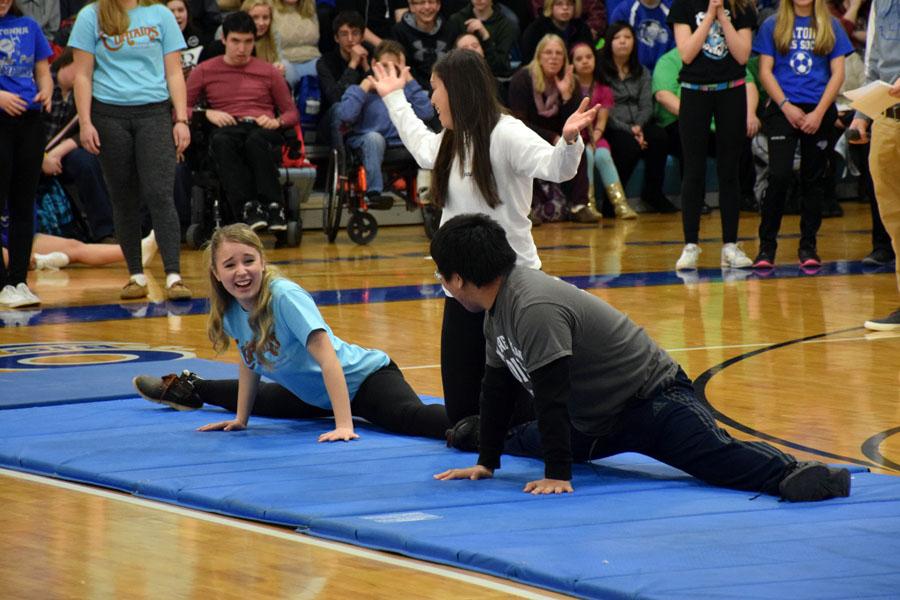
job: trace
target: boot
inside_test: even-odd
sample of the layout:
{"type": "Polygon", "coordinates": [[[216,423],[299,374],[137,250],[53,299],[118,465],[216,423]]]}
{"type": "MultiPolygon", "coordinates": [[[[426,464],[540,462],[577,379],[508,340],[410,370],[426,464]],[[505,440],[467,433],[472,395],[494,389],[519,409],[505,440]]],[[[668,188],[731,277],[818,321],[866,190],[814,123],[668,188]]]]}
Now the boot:
{"type": "Polygon", "coordinates": [[[637,213],[628,205],[622,184],[619,182],[607,186],[605,189],[607,196],[614,208],[616,218],[628,220],[637,218],[637,213]]]}
{"type": "Polygon", "coordinates": [[[591,184],[588,190],[588,200],[587,209],[592,218],[591,222],[599,222],[602,220],[602,216],[596,202],[596,197],[595,186],[591,184]]]}

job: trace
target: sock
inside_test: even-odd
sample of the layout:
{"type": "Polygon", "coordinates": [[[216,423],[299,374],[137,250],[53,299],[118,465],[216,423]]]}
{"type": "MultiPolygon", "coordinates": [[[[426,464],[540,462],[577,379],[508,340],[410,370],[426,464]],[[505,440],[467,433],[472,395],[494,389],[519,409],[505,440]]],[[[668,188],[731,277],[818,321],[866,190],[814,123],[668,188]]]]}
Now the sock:
{"type": "Polygon", "coordinates": [[[135,274],[130,277],[131,281],[133,281],[142,286],[147,286],[148,282],[146,276],[142,273],[138,274],[135,274]]]}
{"type": "Polygon", "coordinates": [[[181,277],[179,273],[169,273],[166,277],[166,287],[168,288],[177,282],[181,281],[181,277]]]}

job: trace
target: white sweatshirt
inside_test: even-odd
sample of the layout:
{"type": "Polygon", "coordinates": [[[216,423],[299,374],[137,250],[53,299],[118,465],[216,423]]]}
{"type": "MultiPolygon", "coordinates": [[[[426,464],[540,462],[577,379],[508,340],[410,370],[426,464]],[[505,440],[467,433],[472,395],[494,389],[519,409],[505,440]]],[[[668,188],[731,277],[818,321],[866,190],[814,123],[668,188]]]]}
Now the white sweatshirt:
{"type": "MultiPolygon", "coordinates": [[[[580,135],[573,144],[567,144],[561,135],[557,145],[551,145],[520,121],[509,115],[502,115],[491,133],[490,146],[491,165],[501,203],[495,208],[491,209],[476,185],[468,165],[463,174],[459,171],[458,158],[454,159],[448,181],[448,197],[443,208],[441,224],[459,214],[480,213],[492,217],[505,229],[509,243],[517,255],[517,264],[536,269],[542,266],[531,233],[531,223],[528,217],[531,209],[533,178],[562,183],[574,177],[584,152],[584,145],[580,135]]],[[[384,98],[390,117],[404,145],[423,169],[433,169],[443,135],[431,132],[414,113],[402,90],[397,90],[384,98]]]]}

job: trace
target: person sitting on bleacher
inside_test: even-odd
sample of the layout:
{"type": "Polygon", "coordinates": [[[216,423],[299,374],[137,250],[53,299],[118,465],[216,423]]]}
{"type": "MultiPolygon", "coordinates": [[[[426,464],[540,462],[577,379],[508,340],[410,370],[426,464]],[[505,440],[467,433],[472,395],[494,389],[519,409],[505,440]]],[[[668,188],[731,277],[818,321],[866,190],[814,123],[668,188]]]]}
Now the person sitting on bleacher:
{"type": "Polygon", "coordinates": [[[225,54],[202,63],[192,71],[187,84],[187,105],[194,108],[202,97],[207,102],[206,119],[215,126],[210,138],[210,152],[216,164],[224,193],[234,217],[243,215],[243,220],[254,229],[286,230],[286,225],[279,187],[277,167],[272,153],[282,145],[282,137],[278,130],[284,127],[292,127],[298,122],[298,114],[285,81],[281,74],[273,65],[252,56],[256,27],[251,17],[242,11],[227,16],[223,23],[225,54]]]}
{"type": "MultiPolygon", "coordinates": [[[[358,85],[352,85],[347,88],[337,109],[337,117],[352,128],[346,140],[348,146],[360,152],[365,170],[367,187],[366,195],[368,204],[378,207],[390,206],[392,199],[383,196],[383,178],[381,170],[385,148],[403,146],[399,135],[390,118],[385,104],[375,89],[373,80],[369,76],[358,85]]],[[[396,70],[408,78],[403,92],[417,116],[425,122],[433,118],[434,111],[428,94],[405,68],[406,62],[402,46],[394,40],[384,40],[375,50],[374,59],[390,70],[396,70]]]]}
{"type": "Polygon", "coordinates": [[[339,121],[335,115],[342,96],[349,86],[359,84],[365,77],[369,69],[369,59],[372,49],[363,39],[365,24],[363,17],[357,11],[342,11],[336,15],[332,23],[332,27],[337,45],[332,51],[324,53],[316,65],[321,95],[321,112],[324,116],[319,122],[317,143],[328,144],[336,140],[336,128],[339,121]]]}
{"type": "Polygon", "coordinates": [[[393,37],[403,45],[413,75],[424,89],[430,90],[430,80],[432,68],[436,61],[451,50],[458,33],[455,27],[440,15],[441,5],[440,0],[409,0],[409,10],[393,28],[393,37]]]}
{"type": "Polygon", "coordinates": [[[90,241],[108,240],[114,236],[114,229],[111,203],[98,158],[81,147],[79,143],[77,122],[71,123],[76,115],[74,91],[75,68],[73,62],[73,50],[69,47],[50,65],[54,83],[50,114],[45,115],[46,133],[46,144],[42,166],[42,174],[47,177],[58,177],[63,184],[75,183],[80,210],[85,213],[90,241]]]}
{"type": "Polygon", "coordinates": [[[472,0],[471,4],[451,16],[449,20],[460,34],[467,33],[477,37],[485,58],[493,74],[497,77],[507,77],[511,74],[510,59],[510,50],[515,44],[519,35],[518,28],[498,9],[494,9],[493,0],[472,0]]]}

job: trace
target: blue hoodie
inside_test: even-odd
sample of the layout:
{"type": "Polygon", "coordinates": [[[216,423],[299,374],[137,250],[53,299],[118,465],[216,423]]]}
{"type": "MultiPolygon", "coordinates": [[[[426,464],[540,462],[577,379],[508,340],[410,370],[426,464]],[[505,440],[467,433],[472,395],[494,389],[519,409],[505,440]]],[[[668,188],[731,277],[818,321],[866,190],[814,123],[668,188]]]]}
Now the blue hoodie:
{"type": "MultiPolygon", "coordinates": [[[[375,131],[384,136],[387,146],[398,146],[402,144],[399,135],[390,118],[386,106],[376,91],[365,93],[359,85],[351,85],[345,91],[337,108],[338,119],[351,126],[349,137],[375,131]]],[[[416,115],[424,121],[430,120],[435,114],[428,95],[414,78],[404,88],[405,97],[410,103],[416,115]]]]}

